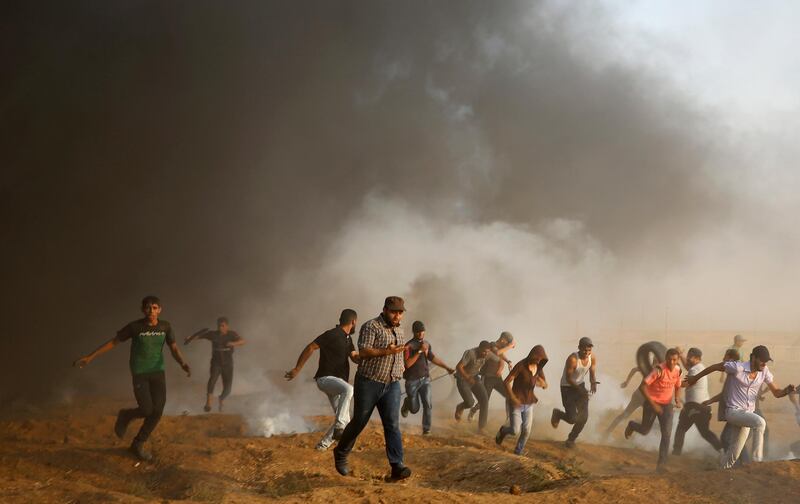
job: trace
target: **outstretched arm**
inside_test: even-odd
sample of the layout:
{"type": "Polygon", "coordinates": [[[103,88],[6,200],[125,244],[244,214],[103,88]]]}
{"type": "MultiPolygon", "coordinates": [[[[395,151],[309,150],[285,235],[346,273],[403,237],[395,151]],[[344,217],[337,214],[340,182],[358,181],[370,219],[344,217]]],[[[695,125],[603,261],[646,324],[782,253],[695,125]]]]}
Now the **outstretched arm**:
{"type": "Polygon", "coordinates": [[[73,366],[81,368],[85,367],[87,365],[98,356],[103,354],[115,347],[119,342],[118,337],[113,337],[94,350],[94,351],[81,358],[77,359],[73,362],[73,366]]]}
{"type": "Polygon", "coordinates": [[[451,368],[438,357],[434,357],[431,361],[431,362],[440,367],[446,370],[449,374],[453,374],[455,373],[455,369],[451,368]]]}
{"type": "Polygon", "coordinates": [[[687,376],[684,381],[690,386],[695,384],[699,379],[713,372],[720,372],[724,371],[724,366],[725,362],[719,362],[721,363],[714,364],[706,368],[698,374],[691,376],[687,376]]]}
{"type": "Polygon", "coordinates": [[[301,353],[294,368],[286,372],[284,376],[287,380],[291,380],[296,377],[306,362],[315,351],[319,349],[319,345],[313,341],[307,345],[301,353]]]}
{"type": "Polygon", "coordinates": [[[794,385],[789,385],[781,389],[773,383],[766,384],[767,385],[775,398],[780,398],[790,394],[795,391],[794,385]]]}
{"type": "Polygon", "coordinates": [[[170,351],[173,358],[181,367],[186,373],[187,377],[191,376],[191,370],[189,365],[185,361],[182,355],[176,342],[172,341],[169,344],[170,351]]]}
{"type": "Polygon", "coordinates": [[[597,362],[596,358],[593,354],[591,357],[591,366],[589,371],[590,377],[590,390],[592,394],[595,394],[597,389],[596,372],[596,366],[597,362]]]}
{"type": "Polygon", "coordinates": [[[184,339],[184,345],[186,345],[191,342],[198,338],[206,335],[206,334],[210,332],[211,331],[207,328],[203,328],[189,336],[184,339]]]}
{"type": "Polygon", "coordinates": [[[627,376],[620,386],[622,388],[626,388],[631,380],[635,374],[640,372],[638,368],[639,367],[633,367],[629,372],[627,376]]]}

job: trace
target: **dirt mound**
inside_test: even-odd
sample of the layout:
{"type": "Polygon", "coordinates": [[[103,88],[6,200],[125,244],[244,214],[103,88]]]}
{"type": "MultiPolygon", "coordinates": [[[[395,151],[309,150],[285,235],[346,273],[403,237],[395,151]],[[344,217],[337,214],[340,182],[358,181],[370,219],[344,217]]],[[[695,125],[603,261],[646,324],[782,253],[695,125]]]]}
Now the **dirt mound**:
{"type": "Polygon", "coordinates": [[[313,503],[353,500],[360,502],[511,502],[535,494],[537,501],[566,503],[641,502],[655,503],[685,500],[692,502],[796,502],[800,491],[800,464],[794,461],[761,463],[733,471],[717,471],[712,457],[684,457],[672,464],[668,474],[654,473],[655,453],[642,450],[582,444],[572,451],[555,441],[530,441],[523,457],[512,454],[511,439],[498,448],[491,437],[474,435],[470,426],[442,422],[432,437],[404,433],[406,460],[415,473],[403,483],[386,483],[388,470],[380,425],[370,425],[359,439],[351,458],[352,476],[341,477],[334,471],[331,453],[314,450],[320,433],[297,434],[265,438],[250,436],[242,419],[235,415],[208,415],[164,417],[150,444],[156,457],[153,463],[137,463],[126,451],[134,428],[122,442],[112,435],[114,406],[97,404],[53,412],[39,418],[0,422],[0,502],[75,503],[206,502],[242,503],[274,501],[313,503]],[[510,494],[513,486],[523,497],[510,494]]]}

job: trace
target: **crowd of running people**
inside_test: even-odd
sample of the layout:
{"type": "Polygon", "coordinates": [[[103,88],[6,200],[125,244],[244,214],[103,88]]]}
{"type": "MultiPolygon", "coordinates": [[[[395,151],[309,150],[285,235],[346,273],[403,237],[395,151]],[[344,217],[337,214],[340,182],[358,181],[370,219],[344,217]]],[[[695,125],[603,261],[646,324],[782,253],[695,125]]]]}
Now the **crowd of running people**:
{"type": "MultiPolygon", "coordinates": [[[[467,349],[454,367],[448,366],[434,351],[422,320],[412,323],[413,336],[406,342],[401,324],[405,311],[404,299],[396,296],[386,298],[380,314],[361,325],[356,344],[353,339],[358,323],[356,310],[342,310],[338,324],[306,345],[294,368],[284,373],[287,380],[294,379],[314,352],[320,350],[319,362],[314,382],[331,404],[335,419],[316,446],[321,452],[336,443],[333,452],[335,469],[344,476],[350,472],[348,457],[376,407],[381,419],[392,480],[408,478],[412,471],[405,465],[399,418],[422,411],[422,435],[430,435],[432,426],[431,364],[454,376],[462,401],[455,407],[454,420],[461,421],[466,410],[470,421],[478,413],[477,430],[485,433],[491,392],[498,392],[505,402],[507,418],[494,437],[499,446],[507,436],[517,436],[514,452],[522,455],[531,431],[534,405],[539,402],[534,389],[548,389],[544,368],[549,359],[543,346],[535,345],[525,358],[514,364],[506,355],[516,344],[513,334],[503,331],[495,342],[481,341],[476,347],[467,349]],[[358,365],[354,380],[350,385],[350,362],[358,365]],[[404,379],[405,399],[399,384],[404,379]]],[[[657,418],[661,433],[657,469],[663,469],[669,455],[674,408],[681,408],[672,453],[680,456],[686,432],[695,425],[703,438],[720,454],[720,467],[729,468],[748,460],[762,461],[767,423],[758,407],[763,394],[768,390],[776,397],[789,396],[795,405],[800,424],[800,408],[794,386],[778,387],[767,365],[772,359],[766,346],[755,346],[749,356],[742,355],[743,338],[738,336],[722,362],[705,367],[699,348],[690,348],[685,356],[680,348],[667,349],[664,360],[655,359],[623,412],[604,430],[607,435],[641,406],[641,422],[629,421],[623,434],[629,439],[634,433],[647,434],[657,418]],[[724,381],[723,392],[715,397],[709,397],[707,374],[721,371],[724,381]],[[718,418],[727,424],[718,438],[710,429],[712,403],[719,402],[718,418]],[[680,402],[680,388],[686,388],[685,403],[680,402]],[[750,437],[752,449],[744,449],[750,437]]],[[[161,301],[153,295],[142,299],[143,318],[127,324],[111,339],[73,364],[82,367],[123,341],[131,340],[130,368],[137,407],[120,410],[113,430],[122,439],[132,419],[145,419],[129,450],[143,461],[153,458],[143,447],[160,420],[167,396],[162,349],[165,343],[188,377],[191,371],[178,348],[171,325],[160,318],[161,301]]],[[[556,429],[562,421],[572,426],[564,445],[572,449],[588,420],[590,396],[597,391],[597,360],[592,339],[585,337],[579,339],[577,350],[566,357],[559,381],[563,409],[552,409],[551,426],[556,429]]],[[[231,390],[233,375],[233,349],[246,341],[229,328],[227,317],[218,318],[216,331],[201,330],[183,340],[186,345],[197,338],[212,341],[212,356],[204,411],[211,411],[214,387],[221,375],[224,389],[219,397],[219,411],[231,390]]],[[[634,367],[621,386],[625,387],[641,368],[634,367]]]]}

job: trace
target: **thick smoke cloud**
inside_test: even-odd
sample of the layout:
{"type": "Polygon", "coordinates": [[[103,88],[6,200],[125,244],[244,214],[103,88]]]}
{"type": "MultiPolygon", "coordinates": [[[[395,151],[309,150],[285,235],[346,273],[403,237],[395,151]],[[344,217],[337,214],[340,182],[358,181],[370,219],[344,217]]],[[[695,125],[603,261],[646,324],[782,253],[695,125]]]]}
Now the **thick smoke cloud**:
{"type": "MultiPolygon", "coordinates": [[[[156,292],[165,302],[165,315],[184,335],[224,313],[253,341],[249,365],[285,369],[303,343],[332,323],[346,304],[372,316],[385,294],[406,294],[419,315],[447,334],[454,349],[468,344],[456,335],[498,333],[498,318],[518,327],[535,318],[539,329],[555,333],[575,324],[575,312],[601,324],[600,313],[644,292],[643,271],[654,267],[660,284],[681,259],[702,266],[708,257],[689,245],[728,220],[732,209],[709,169],[720,156],[710,123],[694,110],[689,99],[639,67],[600,61],[590,40],[613,32],[613,24],[600,12],[539,2],[322,2],[277,3],[111,2],[73,6],[26,3],[5,9],[3,66],[14,70],[2,83],[0,147],[5,169],[0,206],[7,232],[5,269],[8,329],[4,341],[13,361],[3,368],[3,398],[24,397],[75,381],[77,389],[90,393],[101,375],[110,373],[126,382],[124,350],[103,358],[78,378],[67,365],[135,316],[141,296],[156,292]]],[[[189,354],[204,363],[205,350],[189,354]]]]}

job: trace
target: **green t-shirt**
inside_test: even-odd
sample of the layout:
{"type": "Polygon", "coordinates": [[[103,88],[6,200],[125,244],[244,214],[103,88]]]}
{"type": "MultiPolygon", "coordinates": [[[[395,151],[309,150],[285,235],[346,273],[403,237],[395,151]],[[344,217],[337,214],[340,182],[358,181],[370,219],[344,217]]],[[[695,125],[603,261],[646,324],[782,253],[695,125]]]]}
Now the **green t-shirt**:
{"type": "Polygon", "coordinates": [[[175,342],[174,334],[169,322],[161,320],[154,326],[150,326],[145,319],[139,319],[128,324],[118,332],[116,338],[121,342],[131,339],[130,365],[131,373],[135,375],[156,372],[164,370],[164,361],[162,349],[165,342],[170,344],[175,342]]]}

